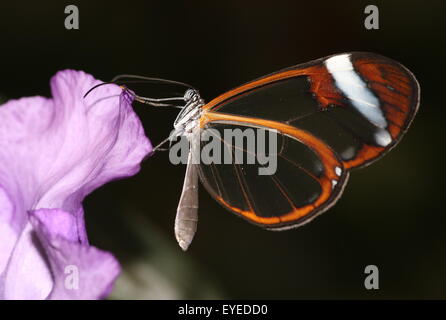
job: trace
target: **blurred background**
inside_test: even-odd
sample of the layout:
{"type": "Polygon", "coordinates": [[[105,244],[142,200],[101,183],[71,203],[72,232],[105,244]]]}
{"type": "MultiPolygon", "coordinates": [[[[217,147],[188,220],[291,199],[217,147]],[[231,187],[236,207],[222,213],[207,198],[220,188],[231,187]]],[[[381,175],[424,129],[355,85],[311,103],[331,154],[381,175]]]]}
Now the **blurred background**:
{"type": "MultiPolygon", "coordinates": [[[[59,70],[67,68],[81,69],[105,81],[118,74],[130,73],[188,82],[199,89],[203,98],[208,101],[227,90],[270,72],[332,54],[350,51],[371,51],[393,58],[408,67],[417,77],[421,86],[420,110],[411,128],[397,148],[381,160],[367,168],[353,172],[343,196],[336,206],[311,223],[301,228],[285,232],[264,231],[225,211],[201,188],[198,232],[189,250],[183,253],[177,245],[173,233],[174,218],[182,186],[185,166],[174,166],[169,162],[167,153],[159,153],[144,162],[140,173],[134,177],[110,183],[91,194],[84,203],[89,236],[92,244],[117,255],[124,269],[111,297],[117,299],[163,299],[190,298],[355,299],[446,298],[446,233],[444,147],[445,83],[446,73],[444,1],[160,1],[54,1],[53,2],[3,1],[0,5],[1,67],[0,90],[1,99],[35,95],[49,95],[49,78],[59,70]],[[364,289],[364,268],[371,264],[378,266],[380,273],[380,290],[364,289]],[[65,5],[77,4],[80,14],[80,30],[65,30],[65,5]],[[364,9],[369,3],[379,7],[379,30],[366,30],[364,9]]],[[[170,133],[177,109],[161,110],[135,104],[135,110],[141,118],[148,137],[156,144],[170,133]]]]}

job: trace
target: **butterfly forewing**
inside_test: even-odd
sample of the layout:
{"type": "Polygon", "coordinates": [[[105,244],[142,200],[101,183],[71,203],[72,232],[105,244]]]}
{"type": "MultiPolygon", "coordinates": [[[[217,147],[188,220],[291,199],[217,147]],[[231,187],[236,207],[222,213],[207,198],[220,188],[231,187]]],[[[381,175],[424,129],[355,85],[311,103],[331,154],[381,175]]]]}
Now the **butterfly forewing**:
{"type": "Polygon", "coordinates": [[[399,63],[385,57],[370,53],[350,53],[333,56],[290,68],[253,81],[219,96],[203,108],[208,111],[277,121],[307,130],[322,140],[339,153],[348,168],[363,166],[377,159],[398,142],[410,124],[417,110],[419,102],[419,86],[413,74],[399,63]],[[340,136],[336,142],[334,136],[340,136]]]}

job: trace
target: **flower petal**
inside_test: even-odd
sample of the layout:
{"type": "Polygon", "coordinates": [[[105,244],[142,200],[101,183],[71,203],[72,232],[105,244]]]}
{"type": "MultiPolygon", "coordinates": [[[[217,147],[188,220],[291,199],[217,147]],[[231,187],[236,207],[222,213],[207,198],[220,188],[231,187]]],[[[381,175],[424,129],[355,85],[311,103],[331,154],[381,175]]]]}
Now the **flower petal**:
{"type": "Polygon", "coordinates": [[[88,245],[82,203],[84,197],[98,187],[110,180],[135,174],[139,169],[140,162],[153,149],[131,105],[133,98],[128,92],[115,85],[99,86],[84,99],[84,94],[92,87],[101,83],[90,75],[72,70],[58,72],[51,80],[53,99],[33,97],[10,101],[0,107],[0,234],[2,238],[0,257],[0,298],[17,299],[71,298],[94,299],[107,294],[119,272],[119,265],[111,254],[102,251],[88,245]],[[79,282],[74,287],[72,276],[76,273],[79,282]]]}
{"type": "Polygon", "coordinates": [[[7,266],[3,275],[4,281],[3,288],[3,299],[24,300],[29,300],[46,299],[52,288],[53,282],[49,268],[45,257],[42,253],[42,248],[33,230],[32,225],[28,222],[19,237],[15,245],[7,266]]]}
{"type": "Polygon", "coordinates": [[[9,197],[4,189],[0,185],[0,234],[1,238],[0,245],[0,298],[1,300],[4,286],[4,276],[2,276],[6,267],[9,262],[12,251],[17,240],[21,230],[20,221],[14,220],[14,206],[9,197]]]}
{"type": "Polygon", "coordinates": [[[48,299],[98,299],[107,295],[111,289],[113,284],[120,272],[120,267],[116,259],[109,253],[100,250],[94,247],[82,244],[76,240],[76,235],[71,231],[75,228],[76,220],[71,213],[56,209],[48,210],[43,209],[34,211],[30,215],[30,221],[49,261],[54,284],[48,299]]]}
{"type": "Polygon", "coordinates": [[[82,199],[94,189],[110,180],[135,174],[139,169],[139,163],[152,149],[138,118],[131,108],[132,99],[116,85],[101,86],[94,90],[85,98],[83,96],[89,89],[102,82],[83,72],[65,70],[56,74],[51,81],[53,100],[40,97],[25,98],[8,102],[0,108],[0,180],[6,190],[10,193],[14,203],[21,203],[24,209],[49,208],[59,208],[72,212],[79,212],[82,199]]]}

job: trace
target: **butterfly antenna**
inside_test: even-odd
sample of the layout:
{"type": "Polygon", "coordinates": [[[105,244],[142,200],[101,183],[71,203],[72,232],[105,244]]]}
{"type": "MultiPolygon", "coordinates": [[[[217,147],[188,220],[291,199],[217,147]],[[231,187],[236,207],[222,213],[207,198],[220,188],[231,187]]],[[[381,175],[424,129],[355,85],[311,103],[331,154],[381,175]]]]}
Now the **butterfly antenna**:
{"type": "MultiPolygon", "coordinates": [[[[178,85],[186,87],[195,91],[198,91],[194,87],[188,84],[181,82],[177,81],[158,78],[148,77],[136,75],[124,74],[113,77],[111,81],[102,83],[94,86],[88,90],[84,97],[85,98],[91,92],[97,88],[101,86],[110,84],[127,83],[146,83],[144,82],[162,83],[178,85]],[[134,79],[132,80],[122,80],[124,79],[134,79]]],[[[134,96],[135,100],[141,103],[157,107],[166,107],[183,108],[185,105],[177,105],[165,102],[172,101],[186,101],[184,96],[179,97],[159,98],[142,97],[132,92],[133,97],[134,96]]],[[[120,85],[123,90],[127,90],[127,87],[120,85]]]]}
{"type": "Polygon", "coordinates": [[[135,79],[144,80],[148,82],[159,83],[164,83],[178,85],[186,87],[194,90],[195,91],[199,91],[191,85],[187,84],[187,83],[159,78],[148,77],[137,75],[125,74],[121,74],[123,75],[118,75],[114,77],[111,81],[111,82],[115,82],[121,79],[127,78],[130,79],[135,79]]]}
{"type": "MultiPolygon", "coordinates": [[[[104,85],[116,84],[114,85],[118,84],[112,81],[110,82],[104,82],[96,85],[91,88],[87,91],[83,97],[84,98],[86,98],[88,94],[97,88],[104,85]]],[[[124,91],[126,88],[126,87],[121,85],[120,86],[124,91]]]]}

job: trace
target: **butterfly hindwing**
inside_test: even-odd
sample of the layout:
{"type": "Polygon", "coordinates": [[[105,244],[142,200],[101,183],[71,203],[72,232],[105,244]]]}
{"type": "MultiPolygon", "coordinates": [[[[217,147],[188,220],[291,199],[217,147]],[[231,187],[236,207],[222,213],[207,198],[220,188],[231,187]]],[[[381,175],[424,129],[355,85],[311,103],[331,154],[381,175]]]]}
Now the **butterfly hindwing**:
{"type": "MultiPolygon", "coordinates": [[[[214,118],[202,127],[202,135],[206,132],[212,132],[213,138],[221,141],[222,149],[219,159],[227,159],[227,153],[232,156],[224,163],[201,163],[199,172],[201,180],[208,191],[223,206],[253,223],[269,229],[281,229],[293,227],[303,224],[330,207],[340,195],[348,178],[348,172],[344,170],[342,162],[331,149],[310,135],[290,126],[281,128],[282,132],[289,130],[288,134],[280,133],[268,123],[263,125],[255,122],[250,122],[249,118],[230,121],[214,118]],[[251,136],[256,145],[254,150],[238,147],[231,136],[227,137],[227,132],[233,132],[237,131],[245,133],[249,130],[254,133],[251,136]],[[262,136],[273,135],[274,139],[267,137],[267,150],[260,151],[260,155],[267,155],[271,162],[259,160],[259,147],[262,142],[258,140],[261,130],[270,132],[262,136]],[[276,140],[274,148],[270,145],[276,140]],[[247,160],[250,155],[252,161],[247,160]],[[237,156],[241,157],[238,162],[237,156]]],[[[206,143],[202,143],[202,151],[206,148],[206,143]]],[[[207,137],[202,141],[210,141],[207,137]]],[[[246,140],[245,145],[250,143],[246,140]]]]}

